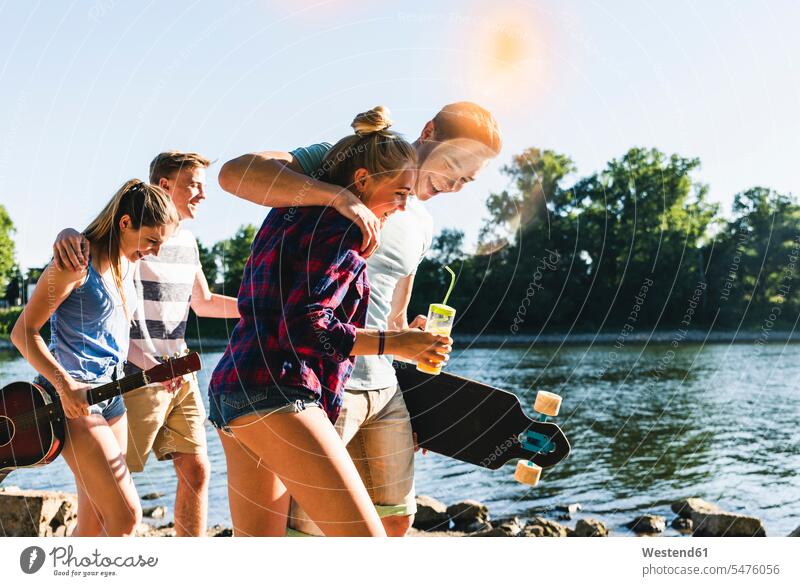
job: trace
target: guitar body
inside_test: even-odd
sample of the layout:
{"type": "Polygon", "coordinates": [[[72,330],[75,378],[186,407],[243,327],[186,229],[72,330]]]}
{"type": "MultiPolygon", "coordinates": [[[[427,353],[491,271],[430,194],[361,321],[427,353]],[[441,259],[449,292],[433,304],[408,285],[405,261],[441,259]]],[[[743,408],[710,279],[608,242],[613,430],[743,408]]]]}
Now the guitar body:
{"type": "Polygon", "coordinates": [[[13,418],[37,408],[56,407],[50,395],[38,385],[25,382],[14,382],[0,390],[0,483],[14,468],[44,466],[57,458],[64,446],[66,433],[63,416],[56,419],[41,418],[25,429],[19,429],[14,425],[13,418]]]}

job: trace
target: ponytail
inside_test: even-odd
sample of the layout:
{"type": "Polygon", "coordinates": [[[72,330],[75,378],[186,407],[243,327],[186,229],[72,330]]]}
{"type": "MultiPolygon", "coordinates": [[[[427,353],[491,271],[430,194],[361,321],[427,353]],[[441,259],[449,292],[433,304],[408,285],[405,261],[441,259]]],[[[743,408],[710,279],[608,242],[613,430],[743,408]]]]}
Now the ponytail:
{"type": "Polygon", "coordinates": [[[126,182],[114,195],[99,214],[86,228],[83,233],[88,240],[108,255],[114,282],[120,294],[126,315],[129,318],[122,282],[122,263],[120,255],[120,238],[119,221],[125,214],[130,217],[133,228],[138,231],[142,226],[153,227],[164,225],[178,225],[179,216],[169,196],[160,188],[143,182],[137,179],[133,179],[126,182]]]}
{"type": "Polygon", "coordinates": [[[351,125],[356,134],[341,139],[329,150],[322,163],[323,180],[344,187],[352,186],[354,174],[357,169],[364,168],[372,175],[376,175],[380,179],[391,178],[410,165],[416,165],[417,159],[415,148],[396,133],[388,129],[393,124],[389,116],[389,110],[382,105],[357,115],[351,125]]]}

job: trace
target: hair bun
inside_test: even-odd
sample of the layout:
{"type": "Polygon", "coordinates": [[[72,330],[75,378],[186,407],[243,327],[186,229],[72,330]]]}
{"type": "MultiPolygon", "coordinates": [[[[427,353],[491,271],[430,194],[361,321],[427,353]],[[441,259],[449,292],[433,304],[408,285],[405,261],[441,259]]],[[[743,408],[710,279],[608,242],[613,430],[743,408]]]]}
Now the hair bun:
{"type": "Polygon", "coordinates": [[[366,112],[359,113],[354,119],[351,125],[357,135],[364,136],[377,132],[383,131],[389,128],[393,123],[389,116],[390,114],[389,109],[384,106],[379,105],[366,112]]]}

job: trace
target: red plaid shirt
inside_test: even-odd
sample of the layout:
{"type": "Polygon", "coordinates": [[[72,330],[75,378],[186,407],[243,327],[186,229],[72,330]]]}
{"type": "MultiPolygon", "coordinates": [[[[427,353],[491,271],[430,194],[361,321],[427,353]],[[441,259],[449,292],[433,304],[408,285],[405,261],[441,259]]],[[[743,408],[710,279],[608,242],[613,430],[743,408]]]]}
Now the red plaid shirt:
{"type": "Polygon", "coordinates": [[[355,340],[355,329],[364,327],[369,293],[365,261],[358,251],[362,240],[360,230],[331,207],[274,208],[268,215],[253,242],[251,254],[246,264],[238,297],[238,306],[241,317],[231,334],[229,343],[211,378],[210,393],[216,395],[243,391],[250,392],[274,385],[306,388],[317,396],[331,421],[335,421],[341,406],[343,388],[352,371],[354,361],[350,356],[355,340]]]}

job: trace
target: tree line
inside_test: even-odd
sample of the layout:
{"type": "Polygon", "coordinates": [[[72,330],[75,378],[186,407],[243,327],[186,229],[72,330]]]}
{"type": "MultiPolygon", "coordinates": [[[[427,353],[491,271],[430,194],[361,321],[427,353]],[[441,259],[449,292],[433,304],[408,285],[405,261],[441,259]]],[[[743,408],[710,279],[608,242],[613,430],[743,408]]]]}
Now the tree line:
{"type": "Polygon", "coordinates": [[[488,196],[488,217],[481,231],[482,246],[493,253],[464,255],[464,233],[452,229],[441,232],[417,274],[412,310],[423,314],[426,303],[441,298],[450,280],[442,269],[446,264],[458,272],[458,283],[449,303],[460,310],[460,327],[465,331],[539,332],[650,329],[794,328],[800,306],[800,286],[796,280],[800,248],[800,207],[794,197],[758,186],[734,195],[731,218],[721,217],[719,206],[707,200],[708,186],[693,179],[700,165],[699,159],[666,154],[655,149],[634,148],[591,175],[573,179],[576,169],[572,159],[556,152],[531,148],[513,158],[501,171],[511,181],[508,189],[488,196]],[[503,246],[502,237],[511,230],[514,236],[503,246]]]}
{"type": "MultiPolygon", "coordinates": [[[[652,329],[684,329],[793,328],[800,308],[800,285],[795,281],[800,253],[800,205],[792,195],[756,186],[734,195],[731,217],[723,217],[717,204],[708,201],[708,186],[696,181],[700,159],[666,154],[656,149],[633,148],[592,175],[578,177],[576,166],[567,155],[530,147],[501,169],[509,187],[487,197],[487,212],[477,246],[467,252],[464,232],[451,229],[441,231],[417,273],[410,313],[426,313],[428,303],[441,301],[449,284],[449,276],[442,268],[448,264],[457,274],[457,283],[448,303],[458,309],[457,326],[463,332],[501,332],[534,334],[538,332],[652,329]]],[[[245,224],[232,237],[200,249],[201,262],[214,291],[236,296],[257,227],[245,224]]],[[[13,241],[3,237],[14,228],[0,206],[0,285],[5,286],[18,268],[13,263],[13,241]]]]}

